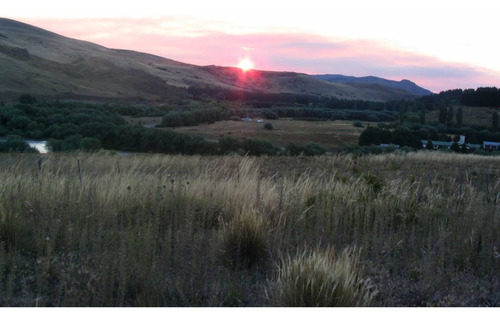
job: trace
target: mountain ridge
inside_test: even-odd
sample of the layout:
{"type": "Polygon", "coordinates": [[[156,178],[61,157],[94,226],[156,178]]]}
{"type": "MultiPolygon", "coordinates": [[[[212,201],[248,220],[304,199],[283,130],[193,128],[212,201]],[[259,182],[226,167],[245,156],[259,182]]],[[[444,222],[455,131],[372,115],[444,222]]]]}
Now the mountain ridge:
{"type": "Polygon", "coordinates": [[[420,96],[430,95],[434,93],[430,91],[417,85],[413,82],[407,79],[405,79],[398,81],[391,80],[375,76],[365,76],[361,77],[349,76],[338,74],[317,74],[315,75],[310,75],[316,78],[332,82],[345,83],[375,84],[379,84],[385,86],[405,90],[415,95],[420,96]]]}
{"type": "Polygon", "coordinates": [[[236,90],[275,93],[303,94],[351,99],[382,101],[411,98],[416,96],[404,89],[375,84],[330,82],[304,73],[254,70],[243,72],[240,68],[209,65],[201,66],[184,63],[156,55],[125,49],[112,49],[91,42],[69,38],[41,28],[10,19],[0,18],[0,99],[14,99],[26,93],[48,99],[81,99],[129,102],[140,102],[159,103],[167,101],[190,87],[215,87],[227,90],[236,90]]]}

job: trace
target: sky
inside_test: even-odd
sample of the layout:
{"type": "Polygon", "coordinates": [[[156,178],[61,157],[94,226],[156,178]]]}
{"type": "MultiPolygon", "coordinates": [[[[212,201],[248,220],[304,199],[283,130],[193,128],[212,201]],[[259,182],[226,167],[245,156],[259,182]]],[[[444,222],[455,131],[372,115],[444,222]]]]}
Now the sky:
{"type": "Polygon", "coordinates": [[[292,71],[313,74],[341,74],[358,77],[371,75],[395,80],[408,79],[434,92],[455,88],[500,87],[500,52],[498,6],[494,0],[456,1],[429,0],[407,1],[383,0],[371,1],[367,0],[331,1],[319,0],[286,1],[278,0],[214,0],[206,1],[134,0],[111,1],[97,0],[75,1],[45,0],[16,0],[2,4],[0,16],[21,21],[73,38],[90,41],[110,48],[129,49],[153,54],[191,64],[204,65],[237,66],[243,60],[248,59],[258,70],[292,71]]]}

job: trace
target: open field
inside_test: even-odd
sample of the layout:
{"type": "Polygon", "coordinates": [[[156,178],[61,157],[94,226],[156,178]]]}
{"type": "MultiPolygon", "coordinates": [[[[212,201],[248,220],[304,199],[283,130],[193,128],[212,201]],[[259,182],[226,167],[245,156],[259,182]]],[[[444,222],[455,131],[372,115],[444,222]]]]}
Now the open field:
{"type": "Polygon", "coordinates": [[[237,121],[221,121],[210,124],[202,124],[197,126],[176,128],[175,131],[191,135],[197,135],[207,139],[216,140],[226,136],[229,136],[240,139],[247,138],[256,138],[268,141],[278,146],[284,147],[289,143],[294,143],[298,145],[304,145],[310,142],[318,143],[329,149],[332,149],[348,143],[358,143],[359,136],[365,128],[354,127],[352,121],[305,121],[282,118],[277,120],[263,120],[263,123],[258,123],[255,119],[251,122],[237,121]],[[274,126],[272,130],[268,130],[264,129],[264,123],[270,123],[274,126]]]}
{"type": "Polygon", "coordinates": [[[349,156],[313,157],[214,157],[147,155],[121,156],[110,154],[46,154],[39,172],[37,155],[0,154],[0,304],[7,306],[255,306],[333,305],[408,306],[498,306],[500,295],[500,170],[498,158],[466,155],[419,152],[415,153],[359,157],[349,156]]]}

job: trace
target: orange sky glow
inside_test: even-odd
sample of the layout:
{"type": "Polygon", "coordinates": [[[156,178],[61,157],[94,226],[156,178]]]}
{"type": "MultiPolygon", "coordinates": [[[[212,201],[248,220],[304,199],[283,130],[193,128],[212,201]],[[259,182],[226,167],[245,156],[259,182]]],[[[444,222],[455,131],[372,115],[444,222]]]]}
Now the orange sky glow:
{"type": "Polygon", "coordinates": [[[293,71],[314,74],[341,74],[353,76],[365,76],[372,75],[395,80],[408,79],[434,92],[457,88],[474,88],[482,86],[500,86],[500,46],[492,34],[498,32],[495,1],[478,0],[473,3],[464,1],[419,1],[412,4],[403,1],[383,0],[378,1],[352,0],[347,2],[311,0],[306,2],[265,1],[255,0],[242,11],[242,2],[225,0],[201,1],[183,1],[179,4],[151,0],[111,2],[89,0],[84,3],[68,5],[67,1],[49,0],[45,1],[21,1],[3,4],[1,17],[19,20],[73,38],[90,41],[107,47],[134,50],[153,54],[180,61],[200,65],[239,66],[246,59],[254,64],[251,68],[260,70],[293,71]]]}

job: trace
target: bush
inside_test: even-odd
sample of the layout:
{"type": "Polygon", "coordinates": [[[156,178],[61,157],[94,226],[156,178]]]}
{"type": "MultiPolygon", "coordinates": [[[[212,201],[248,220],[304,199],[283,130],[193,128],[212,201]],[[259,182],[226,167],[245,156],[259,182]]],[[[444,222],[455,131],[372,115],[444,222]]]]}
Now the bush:
{"type": "Polygon", "coordinates": [[[86,138],[81,139],[81,148],[85,151],[97,151],[101,149],[102,145],[101,140],[94,138],[84,137],[86,138]]]}
{"type": "Polygon", "coordinates": [[[245,139],[242,144],[241,147],[244,151],[250,155],[258,156],[263,155],[277,155],[280,150],[280,149],[274,146],[270,143],[266,141],[258,139],[245,139]]]}
{"type": "Polygon", "coordinates": [[[265,123],[264,125],[264,129],[268,130],[272,130],[273,129],[273,125],[270,123],[265,123]]]}
{"type": "Polygon", "coordinates": [[[72,135],[62,141],[62,150],[65,151],[72,151],[80,149],[81,141],[82,140],[81,135],[72,135]]]}
{"type": "Polygon", "coordinates": [[[309,156],[323,155],[326,153],[327,149],[320,145],[316,143],[310,142],[312,143],[308,143],[303,149],[304,155],[309,156]]]}
{"type": "Polygon", "coordinates": [[[267,257],[268,251],[267,243],[270,231],[268,222],[264,216],[255,212],[242,211],[235,216],[232,220],[224,224],[220,232],[220,248],[223,261],[231,267],[236,269],[241,268],[250,268],[258,263],[264,262],[267,257]]]}
{"type": "Polygon", "coordinates": [[[289,257],[283,260],[278,272],[278,277],[274,294],[279,305],[290,307],[339,307],[368,306],[376,293],[368,279],[363,279],[361,272],[362,268],[359,259],[359,250],[346,248],[338,257],[333,248],[329,247],[325,250],[317,250],[310,253],[305,252],[293,258],[289,257]]]}
{"type": "Polygon", "coordinates": [[[23,104],[33,104],[37,102],[37,99],[31,95],[29,94],[24,94],[19,97],[19,102],[23,104]]]}
{"type": "Polygon", "coordinates": [[[353,124],[354,127],[363,127],[363,123],[360,121],[354,121],[353,124]]]}
{"type": "Polygon", "coordinates": [[[62,140],[53,139],[49,139],[48,141],[47,139],[47,147],[49,151],[54,152],[59,152],[63,150],[62,144],[62,140]]]}
{"type": "Polygon", "coordinates": [[[39,151],[34,148],[30,147],[28,143],[21,137],[17,135],[10,135],[5,142],[0,142],[0,152],[24,152],[35,153],[39,151]]]}
{"type": "Polygon", "coordinates": [[[274,120],[279,119],[279,115],[275,112],[269,111],[264,111],[263,114],[264,118],[268,119],[272,119],[274,120]]]}
{"type": "Polygon", "coordinates": [[[221,138],[218,143],[220,150],[222,154],[225,154],[238,151],[239,148],[240,150],[240,142],[236,139],[230,136],[222,138],[221,138]]]}

